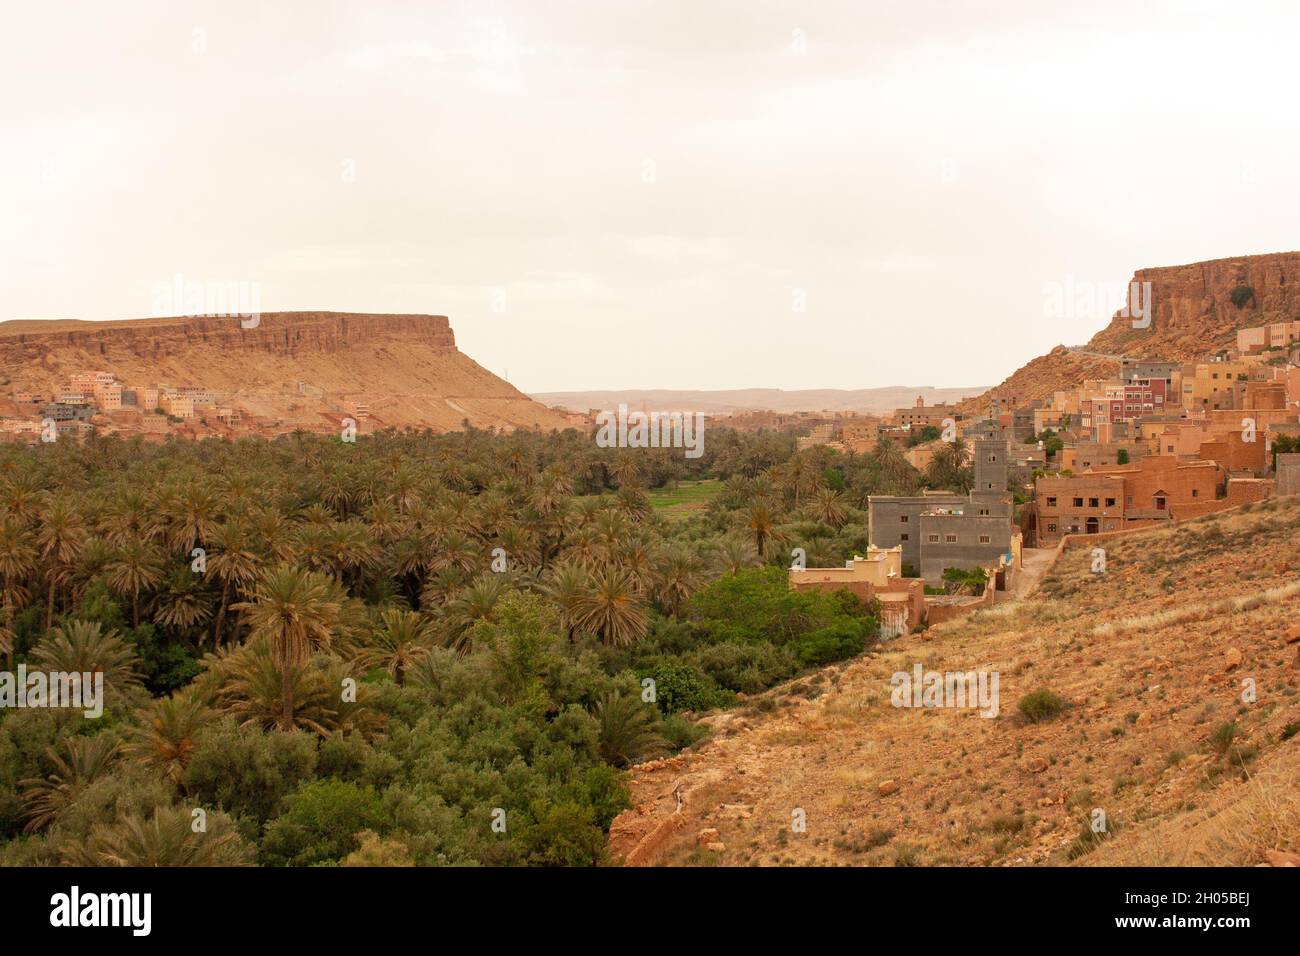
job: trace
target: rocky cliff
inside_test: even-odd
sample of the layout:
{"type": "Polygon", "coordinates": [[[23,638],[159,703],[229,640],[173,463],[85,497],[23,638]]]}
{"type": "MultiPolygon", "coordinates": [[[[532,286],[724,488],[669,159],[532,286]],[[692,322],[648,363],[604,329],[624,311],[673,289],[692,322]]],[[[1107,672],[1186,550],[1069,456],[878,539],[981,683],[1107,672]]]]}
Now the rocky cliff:
{"type": "Polygon", "coordinates": [[[257,326],[244,329],[239,318],[188,317],[106,322],[64,321],[15,321],[0,323],[0,368],[12,389],[50,392],[64,385],[77,371],[110,371],[127,387],[199,385],[215,390],[220,402],[240,405],[249,419],[307,428],[333,429],[335,417],[360,403],[369,406],[376,427],[431,427],[437,430],[457,429],[466,420],[479,427],[566,427],[565,417],[532,400],[458,351],[448,317],[432,315],[295,312],[261,314],[257,326]]]}
{"type": "Polygon", "coordinates": [[[984,395],[963,404],[972,411],[988,409],[992,395],[1019,402],[1048,396],[1055,390],[1116,373],[1118,361],[1097,356],[1110,355],[1189,361],[1235,343],[1236,330],[1300,317],[1300,251],[1220,259],[1186,265],[1136,270],[1131,282],[1150,283],[1150,325],[1134,327],[1135,316],[1119,313],[1081,349],[1094,355],[1071,354],[1064,345],[1032,361],[984,395]]]}

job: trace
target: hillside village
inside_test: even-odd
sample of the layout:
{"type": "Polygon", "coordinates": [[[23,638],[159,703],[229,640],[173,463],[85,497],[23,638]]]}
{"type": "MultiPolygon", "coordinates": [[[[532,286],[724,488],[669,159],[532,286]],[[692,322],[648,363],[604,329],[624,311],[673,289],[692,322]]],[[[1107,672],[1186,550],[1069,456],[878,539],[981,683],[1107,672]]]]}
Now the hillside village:
{"type": "Polygon", "coordinates": [[[872,495],[869,502],[870,547],[840,568],[791,568],[790,583],[797,590],[850,590],[862,599],[880,601],[884,637],[964,615],[1019,591],[1030,553],[1060,547],[1071,536],[1104,536],[1191,519],[1273,497],[1300,493],[1300,370],[1290,358],[1300,342],[1299,320],[1237,330],[1236,345],[1189,363],[1115,356],[1116,375],[1055,392],[1050,398],[1020,402],[1015,394],[993,393],[988,417],[970,418],[957,406],[916,404],[879,419],[840,416],[816,423],[799,442],[801,448],[821,447],[862,454],[884,439],[903,444],[910,464],[922,469],[945,443],[961,438],[973,480],[971,489],[932,490],[910,497],[872,495]],[[973,596],[951,594],[944,581],[963,581],[959,573],[983,570],[987,583],[973,596]]]}

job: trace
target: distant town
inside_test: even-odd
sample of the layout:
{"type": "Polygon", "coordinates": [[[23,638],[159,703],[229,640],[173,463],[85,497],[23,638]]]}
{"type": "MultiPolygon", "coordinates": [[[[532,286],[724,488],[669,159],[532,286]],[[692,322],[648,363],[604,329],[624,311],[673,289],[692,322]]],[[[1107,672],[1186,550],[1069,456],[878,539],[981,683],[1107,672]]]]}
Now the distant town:
{"type": "Polygon", "coordinates": [[[367,402],[346,400],[331,402],[320,390],[300,381],[296,386],[306,405],[324,401],[331,409],[296,418],[258,416],[247,407],[202,385],[156,383],[145,385],[119,382],[112,371],[83,370],[72,373],[66,382],[52,392],[20,388],[12,389],[7,408],[0,408],[0,440],[33,443],[54,438],[83,438],[91,433],[141,435],[147,440],[161,441],[170,435],[186,438],[253,435],[271,437],[304,428],[317,431],[342,429],[349,420],[359,433],[376,427],[367,402]]]}

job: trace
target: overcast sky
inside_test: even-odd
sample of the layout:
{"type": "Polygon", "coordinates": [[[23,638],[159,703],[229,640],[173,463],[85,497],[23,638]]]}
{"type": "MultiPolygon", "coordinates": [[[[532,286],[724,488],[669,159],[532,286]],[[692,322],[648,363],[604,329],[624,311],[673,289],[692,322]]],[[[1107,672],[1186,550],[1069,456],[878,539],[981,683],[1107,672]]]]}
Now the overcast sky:
{"type": "Polygon", "coordinates": [[[1048,309],[1053,287],[1116,289],[1139,268],[1298,248],[1296,3],[828,2],[366,2],[42,3],[7,6],[0,52],[0,318],[119,319],[152,315],[160,281],[257,282],[262,309],[447,313],[464,352],[527,391],[601,387],[847,387],[992,384],[1052,345],[1081,343],[1106,322],[1103,308],[1048,309]]]}

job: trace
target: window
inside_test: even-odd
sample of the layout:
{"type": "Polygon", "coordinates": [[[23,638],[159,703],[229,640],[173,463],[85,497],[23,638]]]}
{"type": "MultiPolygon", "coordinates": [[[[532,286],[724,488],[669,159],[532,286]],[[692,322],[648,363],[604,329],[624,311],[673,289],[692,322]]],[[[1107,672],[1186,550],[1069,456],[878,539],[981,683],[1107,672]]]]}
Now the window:
{"type": "Polygon", "coordinates": [[[907,523],[909,519],[909,515],[900,515],[900,523],[907,523]]]}
{"type": "Polygon", "coordinates": [[[990,543],[990,535],[979,535],[979,543],[984,544],[990,543]]]}
{"type": "Polygon", "coordinates": [[[1072,500],[1075,507],[1083,507],[1083,497],[1076,497],[1072,500]]]}
{"type": "Polygon", "coordinates": [[[948,534],[944,537],[947,543],[957,543],[957,535],[953,534],[948,534]]]}
{"type": "Polygon", "coordinates": [[[1048,533],[1054,533],[1057,531],[1057,527],[1056,523],[1048,523],[1047,528],[1048,533]]]}
{"type": "Polygon", "coordinates": [[[1199,497],[1199,490],[1197,489],[1192,489],[1191,493],[1193,498],[1199,497]]]}
{"type": "Polygon", "coordinates": [[[1099,498],[1093,497],[1088,499],[1088,506],[1091,508],[1095,508],[1099,507],[1099,498]]]}
{"type": "Polygon", "coordinates": [[[1056,496],[1048,496],[1046,500],[1046,507],[1057,507],[1057,500],[1056,496]]]}
{"type": "Polygon", "coordinates": [[[910,540],[908,535],[910,534],[904,533],[900,535],[900,541],[906,541],[910,540]]]}
{"type": "Polygon", "coordinates": [[[1109,508],[1110,507],[1114,507],[1116,504],[1116,499],[1112,497],[1107,497],[1105,500],[1105,506],[1109,508]]]}
{"type": "Polygon", "coordinates": [[[1157,510],[1164,510],[1166,506],[1166,499],[1162,496],[1156,496],[1154,500],[1154,505],[1157,510]]]}
{"type": "Polygon", "coordinates": [[[981,508],[979,511],[980,516],[988,516],[990,511],[986,508],[981,508]]]}

